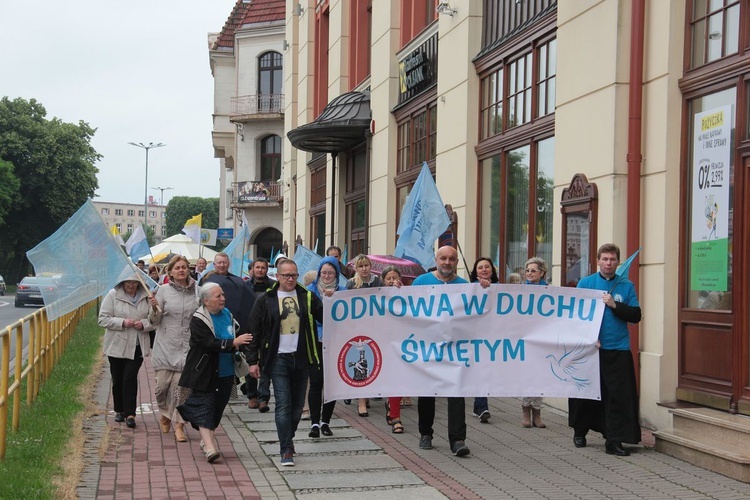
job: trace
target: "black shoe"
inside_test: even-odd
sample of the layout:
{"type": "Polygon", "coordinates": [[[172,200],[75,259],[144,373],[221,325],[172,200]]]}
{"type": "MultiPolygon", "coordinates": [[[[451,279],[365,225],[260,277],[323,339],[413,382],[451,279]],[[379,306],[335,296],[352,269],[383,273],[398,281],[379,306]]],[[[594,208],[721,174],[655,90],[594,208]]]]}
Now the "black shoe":
{"type": "Polygon", "coordinates": [[[136,427],[136,423],[134,417],[130,416],[125,419],[127,427],[131,429],[136,427]]]}
{"type": "Polygon", "coordinates": [[[264,401],[260,401],[258,405],[258,410],[260,413],[264,413],[268,412],[270,408],[269,407],[268,402],[264,401]]]}
{"type": "Polygon", "coordinates": [[[432,436],[427,435],[423,435],[420,437],[419,444],[419,448],[423,450],[429,450],[433,449],[432,440],[432,436]]]}
{"type": "Polygon", "coordinates": [[[319,426],[316,424],[311,427],[311,429],[309,433],[309,437],[314,438],[319,438],[320,436],[320,430],[319,426]]]}
{"type": "Polygon", "coordinates": [[[621,442],[611,441],[605,441],[605,453],[609,454],[622,457],[629,456],[630,452],[622,447],[621,442]]]}
{"type": "Polygon", "coordinates": [[[352,400],[350,399],[345,399],[343,400],[344,404],[349,405],[350,405],[352,400]]]}
{"type": "Polygon", "coordinates": [[[321,424],[320,429],[321,433],[325,436],[330,436],[334,435],[328,424],[325,423],[321,424]]]}
{"type": "Polygon", "coordinates": [[[454,455],[460,457],[467,456],[470,452],[469,448],[465,445],[464,441],[455,441],[451,446],[451,450],[454,455]]]}
{"type": "Polygon", "coordinates": [[[581,448],[586,447],[587,443],[586,438],[585,436],[574,436],[573,441],[574,444],[576,448],[581,448]]]}
{"type": "Polygon", "coordinates": [[[116,412],[114,417],[114,421],[120,423],[124,422],[125,419],[123,413],[119,412],[116,412]]]}
{"type": "Polygon", "coordinates": [[[492,416],[488,410],[483,410],[479,416],[479,421],[484,424],[489,422],[489,418],[492,416]]]}

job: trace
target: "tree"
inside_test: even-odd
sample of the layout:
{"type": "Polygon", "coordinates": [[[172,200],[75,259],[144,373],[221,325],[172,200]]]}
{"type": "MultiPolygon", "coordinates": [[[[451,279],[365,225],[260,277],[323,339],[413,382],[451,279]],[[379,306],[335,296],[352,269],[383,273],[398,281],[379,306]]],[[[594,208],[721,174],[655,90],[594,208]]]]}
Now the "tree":
{"type": "Polygon", "coordinates": [[[196,197],[178,196],[172,198],[169,202],[166,209],[166,230],[168,235],[172,235],[179,234],[187,221],[198,214],[202,214],[202,227],[209,229],[217,229],[219,221],[219,198],[206,198],[196,197]]]}
{"type": "Polygon", "coordinates": [[[46,119],[46,109],[36,100],[13,99],[4,96],[0,101],[0,190],[0,217],[0,268],[13,280],[26,274],[29,266],[25,253],[58,229],[89,197],[93,197],[98,185],[96,175],[98,171],[94,164],[102,157],[89,144],[96,130],[81,120],[78,124],[65,123],[56,118],[46,119]],[[8,196],[12,197],[12,204],[7,203],[8,196]]]}

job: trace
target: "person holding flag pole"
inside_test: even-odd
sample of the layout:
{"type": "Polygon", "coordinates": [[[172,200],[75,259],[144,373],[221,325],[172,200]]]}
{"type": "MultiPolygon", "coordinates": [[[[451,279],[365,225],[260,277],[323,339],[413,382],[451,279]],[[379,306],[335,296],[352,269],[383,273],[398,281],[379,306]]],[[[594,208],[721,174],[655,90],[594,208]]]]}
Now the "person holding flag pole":
{"type": "Polygon", "coordinates": [[[620,259],[619,246],[609,243],[601,246],[596,254],[599,272],[582,278],[576,287],[602,291],[602,301],[606,304],[598,339],[600,366],[601,401],[569,398],[569,426],[574,429],[574,447],[586,447],[586,434],[590,429],[605,435],[605,453],[623,457],[630,455],[630,451],[622,447],[622,443],[636,444],[640,442],[639,405],[634,362],[630,347],[629,323],[639,323],[642,316],[640,306],[633,283],[627,279],[628,270],[637,252],[632,255],[621,268],[617,269],[620,259]]]}

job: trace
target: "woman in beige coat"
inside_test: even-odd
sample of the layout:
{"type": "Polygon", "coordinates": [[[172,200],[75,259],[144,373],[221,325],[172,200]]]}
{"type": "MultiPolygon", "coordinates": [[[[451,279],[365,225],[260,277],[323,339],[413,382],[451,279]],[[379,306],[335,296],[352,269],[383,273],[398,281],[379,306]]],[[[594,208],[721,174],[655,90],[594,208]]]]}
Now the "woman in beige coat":
{"type": "Polygon", "coordinates": [[[129,428],[136,428],[135,415],[138,384],[137,382],[138,372],[143,362],[143,356],[148,356],[150,352],[150,341],[148,332],[154,330],[148,318],[150,306],[147,295],[135,274],[117,284],[104,298],[98,319],[99,326],[105,328],[104,341],[104,354],[108,356],[112,381],[112,390],[116,423],[125,421],[129,428]]]}
{"type": "Polygon", "coordinates": [[[156,329],[156,335],[151,357],[151,363],[155,371],[156,381],[156,401],[161,414],[160,427],[163,433],[168,433],[173,424],[176,441],[181,442],[188,441],[184,431],[184,421],[176,408],[186,400],[190,391],[179,386],[179,380],[184,367],[190,339],[190,321],[199,304],[197,296],[197,284],[189,273],[189,262],[185,256],[172,257],[167,266],[168,283],[160,287],[158,293],[151,302],[160,306],[158,310],[152,309],[149,318],[156,329]]]}

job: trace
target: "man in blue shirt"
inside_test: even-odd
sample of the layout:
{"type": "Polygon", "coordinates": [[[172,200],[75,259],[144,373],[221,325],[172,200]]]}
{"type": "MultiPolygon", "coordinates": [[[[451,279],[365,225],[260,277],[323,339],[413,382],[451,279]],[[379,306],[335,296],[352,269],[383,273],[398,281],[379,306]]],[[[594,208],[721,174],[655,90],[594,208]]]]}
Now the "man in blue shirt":
{"type": "MultiPolygon", "coordinates": [[[[458,253],[452,246],[441,246],[436,253],[437,267],[435,271],[421,275],[413,281],[412,286],[427,285],[460,284],[469,283],[464,279],[457,276],[458,253]]],[[[448,434],[451,450],[453,454],[460,457],[468,455],[471,451],[465,444],[466,432],[465,409],[465,402],[463,397],[448,397],[448,434]]],[[[419,447],[426,450],[432,449],[433,429],[435,414],[435,397],[420,397],[418,399],[418,424],[420,435],[419,447]]]]}
{"type": "Polygon", "coordinates": [[[641,310],[633,284],[626,277],[617,275],[616,270],[620,260],[620,250],[615,244],[604,244],[599,249],[597,255],[598,272],[580,280],[576,287],[603,291],[602,299],[606,306],[598,338],[600,365],[601,401],[569,398],[569,426],[574,428],[574,446],[585,447],[587,430],[601,432],[605,438],[605,452],[617,456],[627,456],[631,453],[622,447],[622,442],[636,444],[640,442],[639,405],[634,364],[630,348],[630,339],[627,324],[641,322],[641,310]]]}

